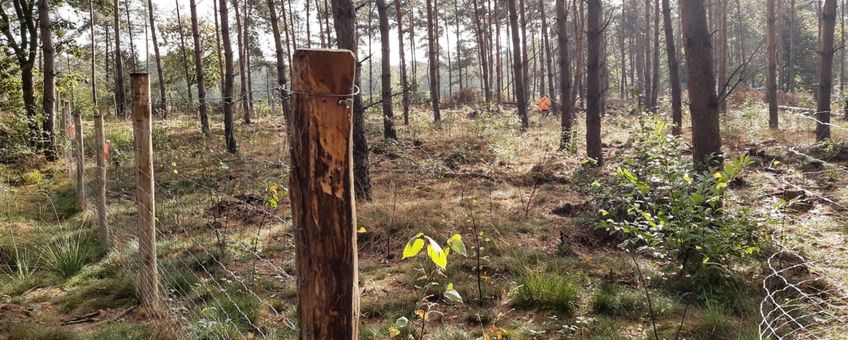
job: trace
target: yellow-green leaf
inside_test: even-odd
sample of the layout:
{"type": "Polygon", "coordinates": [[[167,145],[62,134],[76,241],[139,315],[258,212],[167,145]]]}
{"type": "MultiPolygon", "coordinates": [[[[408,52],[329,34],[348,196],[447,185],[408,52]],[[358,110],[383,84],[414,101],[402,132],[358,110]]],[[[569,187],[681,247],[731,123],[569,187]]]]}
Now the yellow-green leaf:
{"type": "Polygon", "coordinates": [[[455,252],[463,256],[467,256],[466,247],[463,242],[460,234],[455,234],[449,238],[447,242],[449,247],[455,252]]]}
{"type": "Polygon", "coordinates": [[[419,233],[409,240],[405,247],[403,251],[403,255],[402,260],[407,258],[416,256],[423,248],[425,244],[424,240],[420,238],[423,234],[419,233]]]}

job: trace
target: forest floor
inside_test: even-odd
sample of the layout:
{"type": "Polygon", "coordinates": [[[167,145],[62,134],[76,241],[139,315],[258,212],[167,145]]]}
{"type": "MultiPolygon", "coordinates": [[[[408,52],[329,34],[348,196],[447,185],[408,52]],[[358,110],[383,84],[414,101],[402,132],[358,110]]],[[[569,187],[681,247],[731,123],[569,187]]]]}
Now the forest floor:
{"type": "MultiPolygon", "coordinates": [[[[520,133],[513,108],[503,107],[500,114],[464,107],[443,111],[444,122],[433,124],[427,110],[414,107],[409,125],[398,124],[399,141],[384,141],[378,112],[367,113],[373,200],[357,203],[362,325],[361,336],[366,339],[418,334],[423,325],[414,313],[423,297],[418,280],[426,258],[400,259],[406,240],[420,232],[442,242],[460,232],[470,252],[468,259],[451,253],[446,272],[435,281],[453,284],[465,303],[453,303],[437,297],[423,300],[434,304],[424,329],[428,339],[475,339],[479,337],[521,339],[653,339],[652,319],[661,338],[719,339],[757,339],[766,250],[751,263],[734,269],[739,284],[710,296],[688,293],[698,282],[666,274],[662,259],[646,254],[631,255],[617,247],[618,240],[596,229],[597,209],[590,192],[591,183],[614,172],[615,163],[630,151],[633,128],[639,125],[637,116],[610,114],[603,119],[606,166],[595,170],[583,165],[583,115],[578,115],[574,145],[559,152],[559,120],[533,113],[529,130],[520,133]],[[473,249],[475,234],[482,235],[480,293],[473,249]],[[521,303],[531,295],[534,303],[521,303]]],[[[95,241],[93,208],[80,213],[64,161],[50,164],[35,156],[0,167],[0,263],[9,273],[0,277],[0,339],[99,339],[174,338],[178,333],[190,338],[291,338],[296,335],[294,249],[288,204],[269,204],[268,195],[287,185],[288,148],[281,116],[267,115],[238,126],[239,155],[224,153],[220,120],[215,117],[211,139],[204,138],[194,117],[181,116],[155,122],[154,133],[159,266],[166,300],[159,309],[140,308],[135,294],[136,260],[132,135],[130,121],[109,120],[106,138],[112,142],[108,191],[108,210],[117,245],[109,251],[95,241]],[[45,253],[62,248],[62,242],[78,244],[86,265],[81,271],[63,275],[45,253]],[[31,268],[32,274],[20,274],[19,268],[31,268]]],[[[769,131],[762,104],[746,104],[728,112],[723,123],[723,140],[729,159],[748,154],[755,163],[743,173],[742,184],[732,189],[730,202],[750,207],[760,216],[770,216],[764,230],[811,261],[805,269],[826,278],[828,286],[843,293],[848,285],[848,248],[846,222],[848,206],[848,123],[834,118],[833,143],[814,146],[814,122],[804,115],[783,112],[780,132],[769,131]],[[798,200],[783,214],[774,213],[778,198],[798,200]]],[[[815,332],[843,332],[838,323],[827,323],[815,332]]],[[[86,189],[94,191],[93,166],[88,166],[86,189]]],[[[93,159],[93,138],[86,133],[87,160],[93,159]]]]}

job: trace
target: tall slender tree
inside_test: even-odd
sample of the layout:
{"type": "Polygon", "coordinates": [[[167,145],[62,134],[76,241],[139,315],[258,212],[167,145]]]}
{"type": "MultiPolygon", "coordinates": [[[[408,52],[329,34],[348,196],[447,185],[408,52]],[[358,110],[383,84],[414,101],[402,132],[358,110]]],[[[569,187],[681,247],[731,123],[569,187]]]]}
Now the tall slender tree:
{"type": "Polygon", "coordinates": [[[191,24],[193,43],[194,47],[195,71],[195,76],[197,81],[199,108],[199,112],[201,124],[201,130],[204,135],[208,135],[210,130],[209,126],[206,96],[206,87],[204,82],[205,78],[203,70],[203,51],[201,46],[200,35],[198,24],[198,17],[196,0],[189,0],[190,4],[191,24]]]}
{"type": "Polygon", "coordinates": [[[441,121],[440,106],[440,94],[438,54],[438,28],[434,5],[435,0],[426,0],[427,11],[428,41],[428,49],[430,95],[435,123],[441,121]]]}
{"type": "Polygon", "coordinates": [[[192,84],[190,75],[188,57],[186,46],[184,33],[183,24],[180,13],[180,7],[179,0],[175,0],[175,4],[176,14],[178,26],[178,34],[180,41],[180,53],[183,66],[189,102],[189,106],[191,106],[193,111],[193,103],[194,103],[192,90],[191,87],[192,84]]]}
{"type": "Polygon", "coordinates": [[[595,161],[596,166],[603,166],[603,161],[601,138],[601,66],[602,60],[601,50],[603,30],[604,30],[602,21],[603,11],[601,0],[587,0],[587,45],[588,49],[587,56],[587,96],[586,125],[587,157],[595,161]]]}
{"type": "Polygon", "coordinates": [[[512,57],[514,77],[513,81],[514,85],[514,92],[516,97],[518,112],[522,130],[528,129],[529,125],[527,102],[526,96],[527,92],[524,74],[524,69],[527,65],[523,63],[522,52],[522,48],[516,4],[516,0],[508,0],[508,7],[511,30],[512,50],[512,57]]]}
{"type": "Polygon", "coordinates": [[[775,0],[767,0],[767,59],[766,90],[766,99],[768,103],[769,119],[769,127],[772,129],[778,129],[779,125],[778,107],[777,100],[777,54],[776,29],[776,21],[775,0]]]}
{"type": "Polygon", "coordinates": [[[37,5],[38,9],[38,18],[41,37],[43,61],[43,70],[42,123],[43,146],[42,146],[45,156],[49,161],[53,161],[57,159],[57,154],[54,124],[56,115],[55,112],[55,71],[54,67],[55,53],[51,28],[50,9],[50,5],[49,0],[39,0],[37,5]]]}
{"type": "MultiPolygon", "coordinates": [[[[365,136],[364,117],[364,109],[362,103],[361,90],[354,96],[353,119],[353,132],[354,186],[356,198],[367,201],[371,199],[371,188],[369,168],[369,160],[367,140],[365,136]]],[[[331,2],[338,47],[350,50],[358,57],[358,35],[356,29],[356,10],[352,0],[333,0],[331,2]]],[[[361,66],[358,62],[354,84],[359,89],[360,82],[361,66]]]]}
{"type": "Polygon", "coordinates": [[[222,41],[224,49],[225,73],[222,96],[223,100],[224,126],[224,133],[226,148],[229,153],[237,153],[238,149],[236,140],[234,136],[233,103],[234,64],[234,59],[232,46],[230,36],[227,0],[218,0],[218,5],[222,41]]]}
{"type": "Polygon", "coordinates": [[[677,52],[671,17],[671,9],[669,0],[662,0],[662,11],[666,50],[670,86],[671,90],[671,96],[672,118],[673,123],[672,132],[675,135],[680,135],[682,131],[682,115],[681,92],[681,87],[679,69],[679,64],[677,58],[677,52]]]}
{"type": "Polygon", "coordinates": [[[389,139],[397,139],[397,135],[394,126],[394,119],[392,109],[391,68],[389,26],[387,7],[385,0],[376,0],[377,9],[381,42],[381,97],[383,113],[384,129],[384,138],[389,139]]]}
{"type": "Polygon", "coordinates": [[[834,52],[834,33],[836,14],[836,0],[825,0],[821,10],[821,33],[819,55],[819,66],[818,71],[819,79],[816,118],[817,122],[816,127],[816,140],[820,142],[829,139],[831,135],[830,123],[831,109],[832,73],[832,68],[834,52]]]}
{"type": "Polygon", "coordinates": [[[718,166],[722,165],[720,127],[719,123],[718,100],[716,93],[711,36],[707,24],[705,4],[703,0],[681,0],[681,18],[685,45],[685,50],[689,96],[689,106],[692,125],[693,161],[696,169],[704,169],[712,165],[718,166]]]}
{"type": "Polygon", "coordinates": [[[277,84],[279,91],[279,95],[282,100],[283,112],[287,127],[290,127],[291,117],[291,108],[289,99],[284,90],[287,83],[286,68],[286,56],[283,54],[287,53],[283,49],[278,21],[278,15],[274,4],[274,0],[267,0],[267,5],[269,9],[269,15],[274,41],[276,62],[277,84]]]}
{"type": "Polygon", "coordinates": [[[160,96],[159,108],[160,114],[167,119],[169,109],[167,100],[164,75],[161,59],[159,44],[158,45],[157,31],[155,21],[155,14],[152,0],[148,0],[147,3],[149,18],[149,28],[154,50],[154,54],[157,73],[159,89],[159,98],[160,96]]]}
{"type": "Polygon", "coordinates": [[[124,84],[124,74],[121,44],[121,35],[119,9],[119,0],[113,0],[113,25],[115,40],[114,58],[115,68],[115,89],[114,87],[116,109],[118,117],[123,118],[126,116],[126,99],[124,84]]]}
{"type": "Polygon", "coordinates": [[[489,74],[487,66],[488,62],[487,57],[487,52],[482,24],[480,18],[480,12],[481,10],[478,6],[478,0],[473,0],[473,7],[475,19],[475,31],[480,59],[480,64],[482,71],[482,78],[485,101],[490,103],[491,99],[491,92],[489,86],[489,74]]]}
{"type": "Polygon", "coordinates": [[[561,128],[560,149],[565,149],[569,145],[572,132],[573,117],[572,116],[572,103],[570,99],[571,93],[570,85],[571,79],[568,50],[568,36],[566,0],[556,0],[557,36],[559,51],[559,56],[558,60],[560,81],[559,82],[560,88],[559,90],[561,106],[561,128]]]}
{"type": "Polygon", "coordinates": [[[247,100],[247,82],[245,64],[246,57],[245,59],[246,52],[243,34],[245,32],[243,29],[242,12],[239,6],[239,0],[233,0],[232,6],[233,4],[234,11],[237,35],[238,65],[239,70],[240,90],[238,100],[241,103],[242,109],[243,120],[246,125],[250,123],[249,105],[247,100]]]}
{"type": "Polygon", "coordinates": [[[402,4],[402,0],[396,0],[395,6],[396,12],[396,20],[399,46],[400,70],[402,93],[402,104],[404,124],[409,125],[409,107],[410,103],[409,92],[409,85],[407,77],[407,71],[404,47],[403,27],[402,4]]]}

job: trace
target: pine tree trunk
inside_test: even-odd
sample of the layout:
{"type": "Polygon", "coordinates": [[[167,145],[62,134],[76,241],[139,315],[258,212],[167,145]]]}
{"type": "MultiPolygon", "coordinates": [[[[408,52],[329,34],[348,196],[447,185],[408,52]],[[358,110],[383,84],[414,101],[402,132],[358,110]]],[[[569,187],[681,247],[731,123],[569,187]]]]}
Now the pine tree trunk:
{"type": "MultiPolygon", "coordinates": [[[[353,148],[354,170],[354,183],[355,195],[358,200],[371,201],[371,186],[369,168],[369,158],[367,140],[365,136],[364,110],[360,91],[354,98],[353,117],[353,148]]],[[[358,40],[356,28],[356,14],[354,5],[352,0],[333,0],[331,2],[338,47],[350,50],[358,57],[358,40]]],[[[361,80],[361,65],[357,64],[356,76],[354,82],[355,86],[359,87],[361,80]]]]}
{"type": "Polygon", "coordinates": [[[147,0],[150,28],[150,32],[153,45],[159,88],[160,102],[159,108],[160,112],[164,118],[167,118],[169,109],[166,94],[164,75],[163,66],[162,68],[161,58],[156,31],[155,20],[155,16],[153,8],[152,0],[147,0]]]}
{"type": "Polygon", "coordinates": [[[245,85],[247,96],[242,98],[242,99],[247,101],[247,110],[245,114],[245,124],[251,124],[251,118],[254,114],[254,92],[252,86],[253,85],[252,78],[252,69],[251,60],[252,40],[250,35],[252,22],[251,15],[252,7],[249,6],[250,2],[249,0],[244,0],[244,31],[243,36],[244,50],[246,81],[246,85],[245,85]]]}
{"type": "Polygon", "coordinates": [[[224,51],[225,69],[224,83],[222,96],[223,100],[224,114],[224,129],[226,148],[229,153],[237,153],[238,149],[234,134],[234,127],[233,108],[234,104],[233,97],[234,69],[234,58],[230,35],[227,0],[218,0],[220,21],[221,34],[224,51]]]}
{"type": "Polygon", "coordinates": [[[437,0],[426,0],[427,6],[428,36],[429,70],[430,95],[435,123],[441,120],[440,108],[439,91],[440,86],[438,78],[439,72],[438,61],[437,57],[438,51],[438,42],[437,37],[438,27],[435,21],[436,17],[433,3],[437,0]]]}
{"type": "Polygon", "coordinates": [[[526,13],[525,0],[519,0],[519,16],[521,32],[520,38],[521,42],[521,74],[524,86],[522,88],[524,92],[524,96],[525,100],[523,102],[525,106],[527,105],[529,90],[529,64],[528,47],[527,45],[528,39],[526,31],[527,25],[525,11],[526,13]]]}
{"type": "Polygon", "coordinates": [[[832,68],[834,52],[834,33],[836,13],[836,0],[825,0],[824,4],[821,11],[821,38],[819,54],[819,82],[818,101],[816,115],[817,122],[816,127],[816,141],[820,142],[831,138],[830,122],[831,110],[832,72],[832,68]]]}
{"type": "Polygon", "coordinates": [[[653,108],[653,112],[658,112],[658,102],[660,79],[660,73],[659,69],[660,63],[660,57],[659,28],[660,18],[659,13],[660,7],[659,0],[654,0],[653,31],[653,42],[652,65],[653,75],[652,73],[651,96],[650,100],[651,102],[650,107],[653,108]]]}
{"type": "Polygon", "coordinates": [[[601,62],[602,56],[600,52],[603,29],[602,17],[603,11],[601,0],[587,0],[587,45],[588,49],[587,56],[587,86],[586,125],[587,157],[595,161],[595,165],[599,167],[603,165],[603,158],[601,146],[601,90],[600,86],[601,78],[601,62]]]}
{"type": "Polygon", "coordinates": [[[206,87],[204,81],[202,47],[201,48],[200,34],[198,26],[198,18],[196,0],[190,0],[191,25],[194,49],[195,69],[195,73],[198,90],[199,112],[201,123],[201,132],[207,137],[210,131],[208,117],[208,111],[206,97],[206,87]]]}
{"type": "Polygon", "coordinates": [[[491,101],[491,91],[488,85],[489,83],[489,73],[486,65],[488,65],[487,54],[484,37],[483,36],[483,30],[479,13],[480,9],[478,6],[478,1],[474,0],[473,3],[474,8],[473,8],[475,19],[476,35],[482,73],[482,77],[484,96],[487,103],[491,101]]]}
{"type": "MultiPolygon", "coordinates": [[[[727,0],[719,0],[718,9],[719,13],[715,14],[718,16],[719,24],[719,59],[718,82],[721,91],[729,91],[730,89],[726,87],[728,84],[728,64],[729,54],[727,14],[727,0]]],[[[726,100],[722,100],[719,104],[719,110],[722,114],[726,114],[727,110],[726,104],[726,100]]],[[[724,98],[728,98],[729,93],[720,93],[724,98]]]]}
{"type": "Polygon", "coordinates": [[[42,123],[42,134],[43,142],[42,146],[45,156],[48,161],[54,161],[58,159],[57,154],[55,132],[54,126],[56,117],[55,110],[55,53],[53,42],[51,27],[51,20],[49,15],[50,5],[47,0],[39,0],[37,5],[38,11],[38,21],[41,35],[43,62],[43,72],[42,123]]]}
{"type": "Polygon", "coordinates": [[[401,87],[402,87],[402,103],[404,124],[409,125],[409,107],[410,103],[409,94],[409,85],[407,77],[407,70],[405,57],[403,31],[401,4],[401,0],[395,0],[397,1],[395,5],[397,29],[399,48],[401,87]]]}
{"type": "Polygon", "coordinates": [[[561,116],[561,134],[560,149],[566,149],[571,139],[573,121],[572,110],[570,98],[571,92],[570,86],[571,79],[569,62],[568,47],[567,7],[566,0],[556,0],[556,17],[557,25],[559,53],[558,63],[559,63],[560,88],[561,116]]]}
{"type": "Polygon", "coordinates": [[[662,0],[662,8],[664,32],[666,43],[666,50],[669,75],[669,81],[671,89],[671,102],[673,127],[671,132],[675,135],[680,135],[682,131],[682,115],[681,92],[681,88],[679,70],[672,23],[671,16],[670,0],[662,0]]]}
{"type": "Polygon", "coordinates": [[[721,151],[721,142],[717,96],[715,90],[715,80],[713,68],[711,36],[707,26],[706,13],[703,0],[681,0],[681,16],[685,46],[685,52],[688,77],[689,106],[692,125],[693,161],[696,169],[705,169],[709,166],[721,166],[722,162],[721,151]]]}
{"type": "Polygon", "coordinates": [[[115,42],[114,58],[115,66],[115,99],[117,114],[118,117],[122,118],[126,118],[126,97],[124,85],[124,74],[121,47],[121,41],[119,11],[119,0],[114,0],[113,4],[113,18],[115,42]]]}
{"type": "Polygon", "coordinates": [[[508,4],[509,18],[511,27],[512,55],[513,73],[514,91],[516,98],[518,113],[522,130],[526,130],[529,126],[528,112],[526,95],[527,93],[524,72],[524,65],[522,55],[522,45],[520,41],[518,15],[516,7],[516,0],[508,0],[508,4]]]}
{"type": "Polygon", "coordinates": [[[499,6],[494,6],[495,30],[496,30],[495,37],[496,79],[496,99],[498,104],[502,103],[503,80],[502,60],[501,55],[501,33],[500,16],[499,6]]]}
{"type": "Polygon", "coordinates": [[[378,15],[381,44],[381,93],[384,127],[384,138],[397,140],[397,135],[394,126],[392,106],[391,71],[389,26],[387,10],[385,0],[376,0],[378,15]]]}
{"type": "Polygon", "coordinates": [[[187,51],[185,42],[184,31],[179,8],[180,9],[179,0],[175,0],[175,4],[177,20],[178,24],[178,31],[180,42],[180,51],[185,77],[187,88],[189,103],[189,105],[193,111],[194,109],[194,104],[193,95],[191,87],[192,84],[190,76],[189,65],[187,51]]]}
{"type": "Polygon", "coordinates": [[[274,5],[274,0],[267,0],[267,4],[269,11],[269,17],[274,41],[276,62],[277,84],[279,95],[282,101],[283,112],[287,128],[291,128],[291,108],[290,101],[284,89],[287,83],[286,68],[286,53],[283,49],[280,30],[279,28],[277,11],[274,5]]]}
{"type": "Polygon", "coordinates": [[[222,58],[222,47],[220,30],[219,17],[218,0],[213,0],[213,8],[216,14],[215,13],[214,17],[216,40],[216,53],[219,75],[219,90],[223,98],[225,78],[224,62],[222,58]]]}
{"type": "MultiPolygon", "coordinates": [[[[96,26],[93,5],[93,0],[89,0],[88,4],[89,6],[90,30],[90,51],[91,55],[90,72],[90,80],[89,80],[91,91],[92,107],[95,112],[95,115],[98,115],[98,98],[96,88],[96,63],[95,59],[96,45],[95,28],[96,26]]],[[[155,35],[153,35],[155,45],[155,35]]],[[[158,52],[157,54],[157,62],[158,60],[158,52]]],[[[161,86],[161,79],[160,84],[161,86]]]]}
{"type": "Polygon", "coordinates": [[[411,85],[413,90],[417,91],[418,80],[417,75],[416,45],[415,42],[415,34],[414,7],[410,6],[408,11],[409,23],[409,39],[411,50],[411,59],[412,63],[411,67],[412,75],[411,85]]]}
{"type": "Polygon", "coordinates": [[[777,59],[776,29],[775,25],[776,21],[775,0],[767,0],[767,59],[766,92],[766,99],[768,103],[769,117],[769,127],[772,129],[779,129],[779,122],[777,98],[777,83],[776,79],[777,67],[777,59]]]}
{"type": "Polygon", "coordinates": [[[238,63],[239,72],[240,88],[238,100],[241,104],[243,121],[246,125],[250,123],[249,106],[247,99],[247,82],[245,66],[245,48],[243,36],[244,31],[243,29],[241,15],[241,10],[239,6],[239,0],[233,0],[233,4],[235,19],[237,33],[238,63]]]}
{"type": "Polygon", "coordinates": [[[130,51],[130,67],[133,72],[138,71],[138,56],[136,52],[134,40],[134,35],[132,22],[130,17],[130,13],[129,1],[124,2],[128,26],[127,24],[127,30],[129,35],[130,51]]]}

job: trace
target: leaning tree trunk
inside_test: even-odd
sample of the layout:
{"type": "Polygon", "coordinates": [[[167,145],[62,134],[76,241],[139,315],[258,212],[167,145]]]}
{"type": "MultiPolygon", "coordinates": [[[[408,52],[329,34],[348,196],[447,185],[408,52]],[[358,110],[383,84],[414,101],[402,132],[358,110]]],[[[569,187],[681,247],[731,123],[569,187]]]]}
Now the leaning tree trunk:
{"type": "Polygon", "coordinates": [[[201,123],[201,130],[204,135],[209,135],[209,129],[208,112],[206,98],[206,89],[204,81],[203,64],[200,36],[198,25],[198,18],[196,0],[190,0],[191,22],[192,34],[194,47],[195,69],[198,90],[199,112],[201,123]]]}
{"type": "MultiPolygon", "coordinates": [[[[371,188],[369,168],[369,159],[367,141],[365,136],[364,115],[364,109],[362,103],[361,90],[354,96],[353,109],[353,147],[354,169],[354,186],[356,198],[367,201],[371,199],[371,188]]],[[[351,50],[358,57],[358,38],[356,30],[356,11],[352,0],[332,0],[332,10],[334,18],[334,26],[336,34],[338,47],[351,50]]],[[[358,62],[354,84],[358,88],[360,83],[361,66],[358,62]]]]}
{"type": "Polygon", "coordinates": [[[521,129],[524,130],[529,127],[529,122],[527,108],[527,101],[526,96],[527,92],[524,74],[526,73],[522,70],[526,67],[522,61],[522,46],[520,40],[518,21],[518,16],[515,0],[508,0],[508,7],[511,30],[511,36],[513,48],[512,51],[513,56],[514,88],[518,110],[518,114],[521,124],[521,129]]]}
{"type": "Polygon", "coordinates": [[[165,119],[168,115],[168,107],[166,95],[164,75],[156,32],[155,19],[152,0],[147,0],[150,25],[150,32],[154,49],[155,60],[156,64],[159,88],[160,102],[160,112],[165,119]]]}
{"type": "Polygon", "coordinates": [[[586,82],[587,86],[586,127],[587,153],[587,157],[594,160],[596,166],[603,166],[603,159],[601,141],[601,77],[601,56],[602,34],[604,29],[602,26],[602,7],[601,0],[588,0],[587,3],[587,78],[586,82]]]}
{"type": "Polygon", "coordinates": [[[410,103],[409,92],[409,85],[407,77],[406,63],[404,50],[403,29],[402,21],[401,0],[396,0],[395,8],[396,10],[396,18],[398,38],[399,48],[400,68],[400,72],[402,92],[402,103],[404,124],[409,125],[409,107],[410,103]]]}
{"type": "Polygon", "coordinates": [[[439,122],[441,119],[440,111],[439,88],[439,67],[437,59],[438,47],[437,33],[438,29],[437,25],[434,21],[435,14],[434,13],[433,2],[437,0],[426,0],[427,6],[428,38],[428,47],[429,73],[430,77],[429,81],[430,87],[430,96],[432,104],[433,113],[435,122],[439,122]]]}
{"type": "Polygon", "coordinates": [[[384,127],[384,138],[397,140],[397,135],[394,126],[392,107],[391,72],[391,68],[389,34],[389,25],[386,5],[385,0],[376,0],[378,15],[381,43],[381,97],[383,113],[384,127]]]}
{"type": "Polygon", "coordinates": [[[48,0],[39,0],[37,5],[38,9],[38,18],[41,34],[43,62],[43,92],[42,111],[43,115],[42,119],[43,149],[45,156],[49,161],[53,161],[57,159],[56,141],[54,125],[55,119],[55,74],[54,65],[55,57],[49,12],[50,5],[48,0]]]}
{"type": "Polygon", "coordinates": [[[230,36],[229,23],[227,5],[227,0],[219,0],[219,12],[225,63],[225,73],[222,97],[224,109],[224,131],[226,148],[229,153],[237,153],[238,149],[234,134],[233,107],[233,93],[234,71],[233,51],[230,36]]]}
{"type": "Polygon", "coordinates": [[[723,160],[721,154],[721,141],[719,120],[718,101],[715,89],[715,80],[713,67],[711,36],[707,26],[706,14],[703,0],[681,0],[681,16],[685,46],[685,51],[687,71],[687,82],[689,93],[689,106],[692,125],[693,161],[696,169],[705,169],[709,166],[721,166],[723,160]]]}
{"type": "Polygon", "coordinates": [[[291,127],[291,108],[289,99],[284,90],[287,83],[286,70],[286,54],[282,47],[281,35],[278,23],[278,18],[276,9],[274,5],[274,0],[267,0],[267,4],[269,9],[269,14],[274,40],[276,62],[277,82],[280,97],[282,101],[284,116],[287,128],[291,127]]]}
{"type": "Polygon", "coordinates": [[[124,74],[122,56],[121,47],[119,9],[119,0],[114,0],[113,7],[113,17],[115,41],[114,60],[115,58],[115,98],[117,114],[118,117],[123,118],[126,116],[126,99],[124,84],[124,74]]]}
{"type": "Polygon", "coordinates": [[[836,0],[825,0],[822,10],[821,23],[822,21],[820,51],[819,49],[820,61],[818,73],[819,75],[819,91],[816,117],[817,121],[816,128],[816,140],[819,142],[829,139],[831,135],[830,127],[832,79],[832,68],[834,52],[834,32],[836,13],[836,0]]]}
{"type": "Polygon", "coordinates": [[[560,149],[566,149],[570,141],[573,121],[572,112],[572,103],[570,99],[571,93],[570,85],[571,80],[568,51],[568,30],[566,17],[567,17],[566,0],[556,0],[556,10],[559,53],[558,64],[559,62],[561,116],[561,128],[560,149]]]}
{"type": "Polygon", "coordinates": [[[666,50],[669,75],[669,81],[671,89],[671,102],[673,127],[671,132],[675,135],[680,135],[682,131],[682,116],[681,93],[681,88],[678,63],[671,17],[671,10],[669,0],[662,0],[662,9],[664,32],[666,43],[666,50]]]}
{"type": "Polygon", "coordinates": [[[767,0],[767,58],[768,64],[767,68],[766,89],[766,98],[768,103],[769,117],[769,127],[772,129],[779,129],[779,122],[777,98],[777,62],[776,23],[775,0],[767,0]]]}

